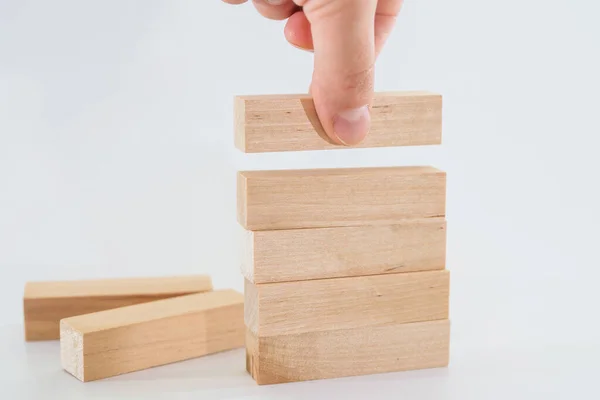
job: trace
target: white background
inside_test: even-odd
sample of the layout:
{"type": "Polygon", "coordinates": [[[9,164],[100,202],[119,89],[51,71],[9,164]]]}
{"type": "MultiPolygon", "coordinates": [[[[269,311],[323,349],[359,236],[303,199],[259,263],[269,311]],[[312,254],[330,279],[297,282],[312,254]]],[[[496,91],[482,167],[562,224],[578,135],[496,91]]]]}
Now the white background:
{"type": "Polygon", "coordinates": [[[407,0],[396,29],[377,64],[376,90],[433,90],[444,95],[444,144],[434,147],[244,155],[233,148],[232,97],[237,94],[307,92],[313,56],[289,46],[282,36],[283,23],[262,20],[250,5],[233,7],[216,0],[154,0],[52,1],[0,0],[0,327],[0,379],[17,396],[67,393],[91,396],[168,396],[176,390],[193,398],[281,398],[304,395],[327,398],[345,393],[345,397],[494,399],[515,398],[595,398],[598,394],[597,384],[600,329],[599,316],[600,162],[598,155],[600,128],[600,5],[590,1],[527,0],[516,2],[469,0],[407,0]],[[425,164],[438,166],[448,172],[448,268],[451,272],[452,363],[450,369],[256,388],[243,371],[243,352],[238,351],[84,385],[62,372],[56,356],[58,343],[22,343],[22,287],[27,280],[44,280],[210,273],[217,287],[243,288],[236,256],[235,170],[425,164]]]}

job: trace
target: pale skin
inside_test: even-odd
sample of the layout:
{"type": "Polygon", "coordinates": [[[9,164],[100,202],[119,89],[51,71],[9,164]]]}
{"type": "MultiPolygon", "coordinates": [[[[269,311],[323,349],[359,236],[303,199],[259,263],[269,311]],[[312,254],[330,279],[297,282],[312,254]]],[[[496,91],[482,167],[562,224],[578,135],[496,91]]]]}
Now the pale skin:
{"type": "MultiPolygon", "coordinates": [[[[266,18],[280,20],[288,19],[283,33],[289,43],[299,48],[314,52],[314,67],[310,89],[321,124],[331,140],[339,145],[357,145],[367,136],[370,126],[370,105],[372,101],[375,62],[395,24],[396,18],[402,5],[402,0],[251,0],[258,12],[266,18]]],[[[244,4],[248,0],[222,0],[231,4],[244,4]]]]}

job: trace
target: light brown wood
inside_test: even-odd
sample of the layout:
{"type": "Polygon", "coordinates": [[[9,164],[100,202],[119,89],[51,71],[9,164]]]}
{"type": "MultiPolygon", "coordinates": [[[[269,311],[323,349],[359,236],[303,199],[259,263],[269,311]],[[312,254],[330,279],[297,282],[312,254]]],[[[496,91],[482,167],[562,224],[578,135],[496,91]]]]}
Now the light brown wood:
{"type": "MultiPolygon", "coordinates": [[[[289,95],[274,95],[240,96],[235,98],[235,143],[237,148],[248,153],[284,151],[321,150],[345,148],[330,142],[318,119],[312,98],[308,95],[291,94],[289,95]]],[[[442,133],[442,97],[438,94],[427,92],[384,92],[375,94],[371,112],[371,127],[370,132],[364,141],[355,147],[364,148],[427,145],[436,145],[441,143],[442,133]]]]}
{"type": "Polygon", "coordinates": [[[29,341],[59,339],[59,321],[64,318],[167,298],[212,290],[211,277],[204,275],[193,276],[137,278],[98,280],[38,282],[29,282],[25,284],[24,299],[24,312],[25,338],[29,341]]]}
{"type": "Polygon", "coordinates": [[[441,367],[446,367],[449,363],[450,320],[436,321],[344,329],[297,334],[259,337],[248,330],[246,337],[246,368],[256,382],[261,385],[382,373],[441,367]]]}
{"type": "Polygon", "coordinates": [[[238,220],[243,227],[249,230],[263,230],[393,224],[409,219],[438,218],[445,217],[446,173],[432,167],[384,167],[378,168],[317,169],[309,170],[255,171],[238,172],[238,220]]]}
{"type": "Polygon", "coordinates": [[[449,306],[449,271],[437,271],[417,272],[304,281],[261,284],[255,285],[245,280],[245,324],[254,333],[261,336],[271,336],[337,329],[345,329],[392,324],[447,319],[449,306]]]}
{"type": "Polygon", "coordinates": [[[261,231],[245,231],[243,243],[242,272],[246,279],[254,283],[267,283],[395,273],[445,269],[446,252],[446,222],[444,218],[430,218],[388,225],[261,231]]]}
{"type": "Polygon", "coordinates": [[[80,380],[85,382],[109,377],[197,357],[243,346],[245,333],[243,318],[243,294],[230,290],[221,290],[168,299],[63,319],[60,323],[60,334],[61,360],[64,369],[80,380]]]}

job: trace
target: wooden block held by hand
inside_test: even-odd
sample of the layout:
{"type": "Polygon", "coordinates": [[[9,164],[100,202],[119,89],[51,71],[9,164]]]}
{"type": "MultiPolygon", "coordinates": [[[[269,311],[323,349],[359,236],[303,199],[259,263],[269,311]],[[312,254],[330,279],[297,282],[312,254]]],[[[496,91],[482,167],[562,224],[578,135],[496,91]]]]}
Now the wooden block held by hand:
{"type": "Polygon", "coordinates": [[[197,276],[163,277],[116,279],[49,282],[28,282],[25,287],[24,300],[24,312],[25,336],[27,341],[60,339],[59,321],[64,318],[167,298],[212,290],[211,277],[204,275],[197,276]]]}
{"type": "Polygon", "coordinates": [[[449,311],[449,272],[444,270],[354,277],[277,283],[256,284],[245,281],[245,323],[249,330],[259,336],[269,336],[286,335],[337,329],[351,329],[364,327],[448,319],[449,311]]]}
{"type": "Polygon", "coordinates": [[[268,283],[355,276],[398,273],[445,269],[446,256],[446,222],[444,218],[430,218],[418,220],[412,220],[392,225],[383,225],[260,231],[243,231],[242,273],[249,281],[255,283],[268,283]]]}
{"type": "MultiPolygon", "coordinates": [[[[332,143],[326,134],[317,116],[313,100],[309,95],[290,94],[288,95],[272,95],[240,96],[235,98],[235,143],[237,148],[247,153],[314,150],[341,149],[346,147],[332,143]]],[[[353,147],[364,148],[427,145],[436,145],[441,143],[442,131],[442,97],[438,94],[426,92],[384,92],[375,94],[371,111],[371,127],[369,133],[363,142],[353,147]]]]}
{"type": "Polygon", "coordinates": [[[239,172],[237,182],[238,222],[248,230],[264,230],[393,224],[409,219],[439,218],[445,216],[446,173],[437,169],[425,167],[397,167],[256,171],[239,172]]]}
{"type": "Polygon", "coordinates": [[[230,290],[220,290],[168,299],[64,319],[60,323],[60,336],[61,358],[63,368],[81,381],[90,381],[109,377],[241,347],[244,343],[245,329],[243,318],[243,294],[230,290]]]}
{"type": "Polygon", "coordinates": [[[442,367],[446,367],[449,362],[450,320],[435,321],[342,329],[273,336],[258,336],[248,330],[246,338],[246,368],[256,382],[261,385],[374,374],[401,371],[442,367]]]}

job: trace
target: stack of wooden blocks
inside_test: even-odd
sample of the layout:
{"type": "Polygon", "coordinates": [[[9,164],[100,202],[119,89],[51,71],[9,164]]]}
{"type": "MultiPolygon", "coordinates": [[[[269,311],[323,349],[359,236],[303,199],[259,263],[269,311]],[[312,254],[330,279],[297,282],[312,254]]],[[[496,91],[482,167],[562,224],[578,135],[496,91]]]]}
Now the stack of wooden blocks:
{"type": "MultiPolygon", "coordinates": [[[[432,167],[383,167],[371,168],[254,171],[239,172],[237,180],[238,220],[245,230],[242,270],[245,280],[246,365],[248,371],[259,385],[447,366],[449,359],[449,273],[445,268],[446,238],[445,200],[446,194],[446,173],[432,167]]],[[[306,96],[283,95],[236,97],[236,146],[245,153],[337,149],[341,148],[326,141],[310,98],[306,96]]],[[[369,136],[359,147],[431,145],[441,143],[442,100],[440,95],[421,92],[377,93],[372,109],[372,127],[369,136]]]]}

